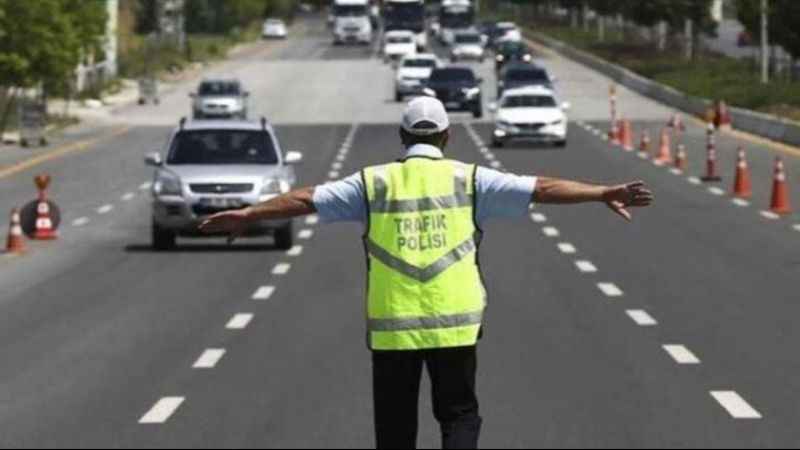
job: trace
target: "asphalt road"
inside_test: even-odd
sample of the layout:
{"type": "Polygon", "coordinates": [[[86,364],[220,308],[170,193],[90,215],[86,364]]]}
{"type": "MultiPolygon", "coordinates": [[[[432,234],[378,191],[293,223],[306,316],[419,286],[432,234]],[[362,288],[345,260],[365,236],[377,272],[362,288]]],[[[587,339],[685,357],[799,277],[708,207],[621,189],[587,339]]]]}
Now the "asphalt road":
{"type": "MultiPolygon", "coordinates": [[[[800,174],[799,155],[726,135],[720,137],[722,196],[688,180],[702,171],[703,130],[691,122],[685,139],[691,150],[691,173],[677,174],[608,145],[595,131],[608,129],[608,79],[551,54],[541,59],[558,77],[562,96],[573,104],[569,146],[559,150],[522,143],[503,150],[486,149],[492,126],[457,114],[449,154],[454,158],[511,171],[605,182],[645,179],[657,193],[657,204],[627,225],[600,206],[537,207],[526,221],[492,223],[481,251],[490,297],[485,337],[481,343],[479,388],[485,422],[484,447],[794,447],[800,439],[800,378],[798,276],[798,215],[772,221],[759,214],[767,206],[773,157],[784,155],[790,174],[800,174]],[[747,145],[754,172],[755,196],[747,206],[735,206],[729,197],[734,151],[738,144],[747,145]]],[[[220,240],[182,240],[174,253],[150,251],[147,184],[153,174],[142,165],[142,156],[163,146],[168,132],[188,109],[189,83],[168,94],[159,108],[122,107],[105,126],[118,132],[75,152],[0,179],[0,206],[4,211],[33,197],[31,174],[48,170],[54,177],[53,195],[66,214],[59,242],[31,245],[26,257],[0,257],[0,447],[359,447],[372,447],[370,368],[363,321],[364,258],[358,225],[323,226],[304,219],[296,223],[297,247],[290,252],[275,251],[269,239],[249,239],[227,248],[220,240]]],[[[331,47],[322,21],[303,20],[288,41],[265,43],[212,70],[239,76],[252,88],[252,111],[269,116],[286,148],[304,151],[306,159],[298,171],[302,184],[318,184],[400,156],[396,132],[402,105],[392,102],[391,70],[375,58],[373,48],[331,47]]],[[[621,109],[641,128],[659,129],[671,111],[624,90],[620,94],[621,109]]],[[[426,392],[422,397],[420,446],[437,447],[438,434],[426,392]]],[[[493,92],[491,64],[479,68],[493,92]]],[[[800,200],[796,182],[791,193],[800,200]]]]}

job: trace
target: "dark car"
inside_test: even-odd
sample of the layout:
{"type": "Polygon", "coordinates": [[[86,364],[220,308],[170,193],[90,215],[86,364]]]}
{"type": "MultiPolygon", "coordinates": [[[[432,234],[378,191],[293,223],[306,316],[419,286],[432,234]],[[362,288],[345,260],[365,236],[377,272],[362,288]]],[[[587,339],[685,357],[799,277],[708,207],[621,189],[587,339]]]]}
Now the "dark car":
{"type": "Polygon", "coordinates": [[[527,45],[522,42],[514,41],[508,41],[500,44],[496,50],[496,58],[495,67],[498,74],[506,64],[523,62],[524,63],[530,63],[533,59],[533,52],[527,45]]]}
{"type": "Polygon", "coordinates": [[[497,96],[499,99],[505,90],[531,86],[541,86],[553,90],[553,81],[546,69],[533,64],[521,63],[506,65],[498,77],[497,96]]]}
{"type": "Polygon", "coordinates": [[[458,111],[470,111],[476,119],[483,117],[483,109],[481,85],[483,80],[477,77],[471,68],[459,67],[449,67],[434,70],[427,83],[426,94],[434,96],[443,102],[447,110],[458,111]]]}

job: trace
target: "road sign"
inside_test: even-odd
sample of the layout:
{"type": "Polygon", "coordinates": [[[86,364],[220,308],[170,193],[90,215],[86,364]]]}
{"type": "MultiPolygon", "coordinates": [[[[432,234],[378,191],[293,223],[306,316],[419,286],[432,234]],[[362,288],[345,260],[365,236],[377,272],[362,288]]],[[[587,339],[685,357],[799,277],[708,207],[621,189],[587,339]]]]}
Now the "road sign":
{"type": "Polygon", "coordinates": [[[26,147],[37,141],[39,145],[44,146],[48,144],[45,135],[45,131],[47,123],[47,109],[45,101],[38,99],[24,97],[19,99],[18,104],[18,112],[20,136],[20,145],[26,147]]]}

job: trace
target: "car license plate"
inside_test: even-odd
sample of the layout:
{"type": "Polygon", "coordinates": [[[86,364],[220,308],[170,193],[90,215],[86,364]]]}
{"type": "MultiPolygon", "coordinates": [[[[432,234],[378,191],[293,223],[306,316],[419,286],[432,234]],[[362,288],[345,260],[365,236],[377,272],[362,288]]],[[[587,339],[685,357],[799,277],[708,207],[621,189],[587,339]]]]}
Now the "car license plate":
{"type": "Polygon", "coordinates": [[[200,198],[200,204],[205,207],[217,208],[222,209],[235,208],[239,208],[243,206],[242,200],[238,198],[200,198]]]}
{"type": "Polygon", "coordinates": [[[462,107],[460,106],[462,105],[458,102],[447,102],[445,106],[449,109],[462,107]]]}

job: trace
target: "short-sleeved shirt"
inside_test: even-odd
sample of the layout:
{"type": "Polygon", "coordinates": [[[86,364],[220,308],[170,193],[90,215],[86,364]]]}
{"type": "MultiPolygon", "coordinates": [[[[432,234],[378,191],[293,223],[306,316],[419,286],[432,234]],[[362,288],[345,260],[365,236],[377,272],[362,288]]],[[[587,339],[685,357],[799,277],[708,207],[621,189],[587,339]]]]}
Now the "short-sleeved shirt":
{"type": "MultiPolygon", "coordinates": [[[[477,225],[482,228],[484,224],[493,219],[513,219],[527,216],[537,181],[536,177],[509,174],[478,166],[475,179],[476,191],[476,217],[477,225]]],[[[368,212],[366,204],[366,193],[362,175],[358,173],[341,180],[318,186],[315,190],[313,200],[321,222],[325,223],[348,222],[358,222],[366,225],[368,212]]],[[[442,159],[444,154],[436,147],[420,144],[409,148],[405,158],[422,157],[442,159]]]]}

